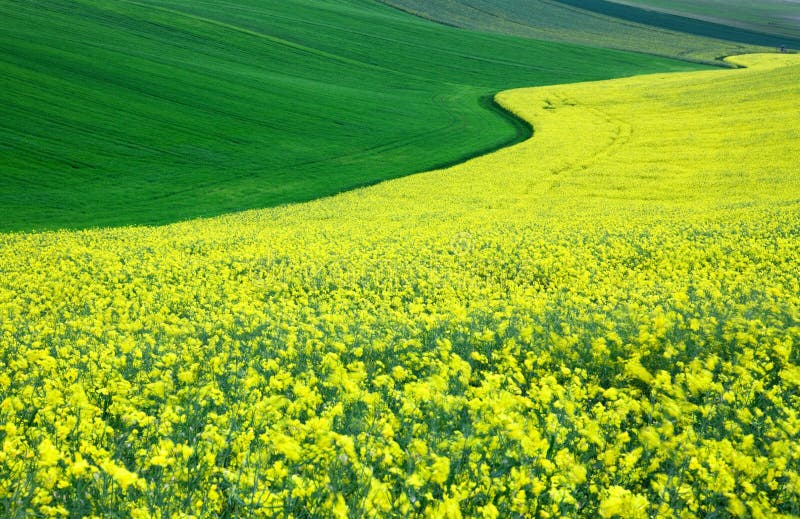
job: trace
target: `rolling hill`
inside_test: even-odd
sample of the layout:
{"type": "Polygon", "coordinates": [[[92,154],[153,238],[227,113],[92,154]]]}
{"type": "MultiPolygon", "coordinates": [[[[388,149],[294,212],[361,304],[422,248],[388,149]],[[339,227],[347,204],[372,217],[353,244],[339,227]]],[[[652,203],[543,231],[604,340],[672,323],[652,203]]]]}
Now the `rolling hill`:
{"type": "Polygon", "coordinates": [[[800,349],[800,177],[797,161],[800,139],[800,55],[737,57],[743,69],[666,74],[502,92],[497,100],[536,127],[534,138],[450,168],[397,179],[321,200],[162,226],[0,235],[0,509],[4,517],[392,517],[787,517],[800,515],[800,349]]]}
{"type": "Polygon", "coordinates": [[[463,159],[528,136],[529,129],[504,114],[490,102],[494,92],[509,87],[581,81],[659,71],[691,70],[698,66],[647,56],[465,31],[431,23],[368,0],[210,1],[162,0],[11,0],[0,3],[0,183],[1,231],[161,223],[311,199],[463,159]]]}

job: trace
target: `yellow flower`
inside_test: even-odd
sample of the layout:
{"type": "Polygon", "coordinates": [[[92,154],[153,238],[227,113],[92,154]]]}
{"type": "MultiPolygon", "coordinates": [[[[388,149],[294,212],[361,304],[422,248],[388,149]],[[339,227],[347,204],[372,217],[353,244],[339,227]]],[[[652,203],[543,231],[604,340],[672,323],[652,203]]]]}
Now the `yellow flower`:
{"type": "Polygon", "coordinates": [[[431,467],[431,481],[438,484],[443,485],[449,476],[450,470],[450,461],[447,457],[436,456],[431,467]]]}
{"type": "Polygon", "coordinates": [[[69,468],[69,473],[76,477],[79,477],[91,470],[91,465],[84,459],[80,453],[75,453],[73,461],[69,468]]]}
{"type": "Polygon", "coordinates": [[[617,486],[613,486],[608,489],[607,495],[600,501],[599,513],[602,517],[607,518],[618,516],[628,518],[644,518],[648,516],[647,511],[649,504],[648,500],[644,496],[632,493],[623,487],[617,486]]]}
{"type": "Polygon", "coordinates": [[[61,458],[61,455],[59,451],[48,438],[44,438],[39,444],[38,449],[38,456],[40,465],[47,467],[56,465],[61,458]]]}
{"type": "Polygon", "coordinates": [[[337,494],[336,501],[332,511],[334,518],[339,519],[347,519],[349,516],[349,510],[344,498],[341,494],[337,494]]]}
{"type": "Polygon", "coordinates": [[[792,366],[784,369],[780,372],[780,377],[785,381],[795,386],[800,387],[800,366],[792,366]]]}
{"type": "Polygon", "coordinates": [[[463,518],[458,501],[447,495],[442,502],[438,504],[431,515],[432,517],[442,519],[459,519],[463,518]]]}
{"type": "Polygon", "coordinates": [[[649,384],[653,381],[653,376],[649,372],[641,363],[639,357],[634,357],[625,364],[625,372],[630,376],[649,384]]]}
{"type": "Polygon", "coordinates": [[[99,465],[107,474],[111,476],[116,483],[124,490],[126,490],[132,486],[140,487],[143,486],[143,482],[139,479],[137,475],[131,472],[124,467],[110,460],[106,460],[99,465]]]}
{"type": "Polygon", "coordinates": [[[495,505],[490,503],[480,508],[481,515],[485,519],[497,519],[499,516],[499,512],[495,505]]]}

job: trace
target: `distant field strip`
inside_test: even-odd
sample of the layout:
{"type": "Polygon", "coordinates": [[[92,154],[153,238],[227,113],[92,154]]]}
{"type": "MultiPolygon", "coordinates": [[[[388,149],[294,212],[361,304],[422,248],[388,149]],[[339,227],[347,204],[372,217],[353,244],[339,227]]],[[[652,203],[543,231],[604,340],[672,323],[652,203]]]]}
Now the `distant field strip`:
{"type": "MultiPolygon", "coordinates": [[[[566,41],[601,47],[615,48],[702,61],[714,61],[729,55],[776,50],[773,45],[769,48],[718,37],[714,34],[696,35],[678,25],[664,26],[658,24],[660,13],[653,13],[633,7],[606,2],[601,5],[588,2],[561,2],[553,0],[451,0],[439,1],[411,0],[382,0],[387,4],[418,16],[458,27],[553,41],[566,41]],[[617,11],[637,14],[638,18],[627,16],[616,17],[617,11]]],[[[737,33],[740,29],[723,26],[719,35],[737,33]]],[[[680,19],[690,24],[697,23],[707,28],[712,26],[692,19],[680,19]]]]}
{"type": "Polygon", "coordinates": [[[163,226],[0,235],[0,510],[3,516],[325,517],[795,517],[800,515],[800,196],[800,55],[755,55],[734,59],[749,68],[646,76],[503,92],[497,100],[535,127],[534,138],[451,168],[405,177],[321,200],[163,226]]]}
{"type": "MultiPolygon", "coordinates": [[[[620,19],[700,36],[776,48],[782,45],[795,49],[800,49],[800,38],[771,34],[699,19],[646,9],[606,0],[557,0],[561,3],[607,15],[620,19]]],[[[719,7],[722,16],[725,12],[725,7],[719,7]]],[[[800,14],[800,6],[796,11],[800,14]]]]}
{"type": "Polygon", "coordinates": [[[626,4],[648,9],[697,18],[719,23],[747,28],[762,33],[800,37],[800,3],[796,0],[761,0],[757,2],[750,0],[728,0],[724,1],[714,0],[614,0],[619,4],[626,4]]]}

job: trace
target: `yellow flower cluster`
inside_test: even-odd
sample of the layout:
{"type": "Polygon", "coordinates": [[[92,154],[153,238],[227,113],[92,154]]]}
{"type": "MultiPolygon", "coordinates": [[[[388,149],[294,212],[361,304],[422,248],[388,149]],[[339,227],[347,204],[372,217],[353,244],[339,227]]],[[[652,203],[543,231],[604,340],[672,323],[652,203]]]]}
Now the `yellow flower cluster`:
{"type": "Polygon", "coordinates": [[[506,92],[499,100],[536,126],[534,139],[450,169],[418,175],[315,202],[167,226],[0,236],[0,510],[4,516],[259,517],[263,516],[610,517],[800,516],[800,316],[800,93],[798,56],[739,57],[747,69],[653,76],[506,92]]]}

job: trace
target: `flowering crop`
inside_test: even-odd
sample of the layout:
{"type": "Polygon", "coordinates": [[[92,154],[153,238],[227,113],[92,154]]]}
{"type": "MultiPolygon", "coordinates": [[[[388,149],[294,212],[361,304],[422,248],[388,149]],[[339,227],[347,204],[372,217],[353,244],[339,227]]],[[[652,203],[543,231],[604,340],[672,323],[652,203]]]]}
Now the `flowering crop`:
{"type": "Polygon", "coordinates": [[[800,62],[795,55],[737,57],[748,69],[663,75],[505,92],[498,100],[535,125],[534,139],[450,169],[422,174],[314,202],[160,227],[0,235],[0,516],[73,516],[480,516],[767,517],[800,515],[800,176],[796,161],[800,139],[800,62]]]}

